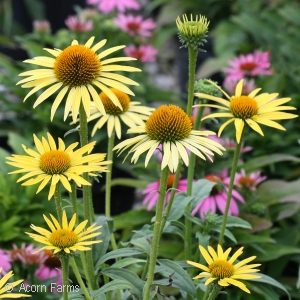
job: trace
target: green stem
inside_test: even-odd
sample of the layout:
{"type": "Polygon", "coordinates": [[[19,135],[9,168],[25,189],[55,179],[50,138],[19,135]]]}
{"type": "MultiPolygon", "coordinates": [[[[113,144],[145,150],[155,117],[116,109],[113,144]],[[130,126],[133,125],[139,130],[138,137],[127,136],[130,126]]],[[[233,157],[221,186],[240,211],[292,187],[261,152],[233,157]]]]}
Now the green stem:
{"type": "Polygon", "coordinates": [[[63,214],[62,206],[62,202],[60,188],[60,183],[59,181],[56,185],[54,196],[55,200],[56,207],[58,218],[60,225],[62,225],[62,212],[63,214]]]}
{"type": "Polygon", "coordinates": [[[149,267],[149,258],[147,258],[146,263],[144,267],[143,272],[141,278],[143,281],[146,279],[147,272],[149,267]]]}
{"type": "Polygon", "coordinates": [[[202,300],[207,300],[208,297],[210,292],[211,286],[211,284],[207,286],[206,289],[205,293],[202,300]]]}
{"type": "Polygon", "coordinates": [[[67,286],[69,285],[69,257],[67,256],[63,256],[65,257],[61,257],[62,270],[62,274],[63,290],[63,300],[68,300],[68,290],[67,286]]]}
{"type": "MultiPolygon", "coordinates": [[[[91,215],[93,211],[92,206],[91,190],[91,186],[87,185],[83,185],[83,198],[84,216],[85,220],[89,220],[88,221],[87,225],[90,225],[92,223],[92,219],[91,215]]],[[[79,117],[80,121],[80,130],[79,130],[81,146],[82,147],[88,144],[88,133],[87,118],[85,110],[82,103],[80,105],[79,117]]],[[[91,288],[93,289],[97,289],[97,286],[94,273],[94,268],[92,255],[92,251],[87,251],[86,255],[87,267],[87,271],[90,277],[91,288]]],[[[83,173],[82,177],[87,181],[89,181],[89,177],[87,172],[83,173]]]]}
{"type": "Polygon", "coordinates": [[[71,185],[72,192],[70,193],[69,193],[72,205],[73,213],[74,214],[76,214],[76,224],[78,224],[78,217],[77,200],[77,194],[76,196],[77,187],[76,183],[72,180],[71,185]]]}
{"type": "Polygon", "coordinates": [[[161,223],[165,197],[166,193],[168,177],[169,173],[169,168],[165,167],[161,173],[160,185],[159,190],[159,195],[156,207],[155,223],[154,224],[153,235],[151,244],[150,259],[149,261],[148,276],[145,287],[143,300],[149,300],[150,294],[150,289],[153,281],[156,262],[159,244],[160,234],[161,223]]]}
{"type": "Polygon", "coordinates": [[[230,181],[227,193],[226,207],[225,208],[222,225],[220,234],[219,239],[219,244],[222,246],[224,235],[224,234],[226,227],[228,213],[230,205],[235,176],[238,162],[240,151],[242,143],[243,131],[241,137],[240,142],[236,144],[236,148],[234,154],[232,165],[231,173],[230,177],[230,181]]]}
{"type": "Polygon", "coordinates": [[[75,261],[73,257],[71,257],[70,260],[73,271],[78,282],[82,290],[86,300],[92,300],[91,296],[90,296],[84,283],[82,279],[78,269],[75,261]]]}
{"type": "Polygon", "coordinates": [[[209,296],[208,300],[214,300],[217,296],[222,288],[222,287],[217,284],[215,284],[210,295],[209,296]]]}

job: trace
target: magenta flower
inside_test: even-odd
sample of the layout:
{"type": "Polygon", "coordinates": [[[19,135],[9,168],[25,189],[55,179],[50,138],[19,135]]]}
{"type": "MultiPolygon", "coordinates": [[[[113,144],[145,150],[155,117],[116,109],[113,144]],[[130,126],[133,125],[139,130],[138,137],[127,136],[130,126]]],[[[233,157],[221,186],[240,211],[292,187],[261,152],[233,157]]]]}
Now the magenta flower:
{"type": "MultiPolygon", "coordinates": [[[[224,213],[226,204],[227,194],[223,189],[220,192],[216,186],[214,186],[211,191],[210,196],[202,200],[192,211],[192,215],[194,215],[198,212],[201,219],[204,219],[204,216],[210,209],[213,214],[215,214],[218,207],[222,214],[224,213]]],[[[239,202],[246,203],[240,193],[233,189],[232,192],[232,196],[229,209],[228,215],[232,215],[239,216],[239,209],[236,200],[241,201],[239,202]]],[[[217,183],[216,176],[220,180],[227,189],[229,185],[230,177],[228,177],[228,172],[226,168],[219,174],[211,174],[203,178],[217,183]]]]}
{"type": "Polygon", "coordinates": [[[34,254],[32,253],[39,250],[39,248],[35,248],[33,244],[29,244],[27,247],[25,243],[22,243],[21,248],[18,248],[14,243],[13,246],[13,250],[10,251],[10,255],[12,260],[15,261],[20,261],[25,265],[30,266],[34,265],[35,266],[39,266],[43,263],[44,257],[43,253],[36,253],[34,254]]]}
{"type": "MultiPolygon", "coordinates": [[[[244,79],[242,90],[242,93],[243,95],[250,94],[254,89],[255,91],[256,87],[255,82],[253,78],[249,79],[244,79]]],[[[227,80],[228,77],[227,77],[223,84],[224,89],[231,94],[235,94],[235,91],[238,80],[227,80]]]]}
{"type": "MultiPolygon", "coordinates": [[[[147,185],[147,187],[143,190],[142,194],[147,194],[143,201],[143,205],[148,204],[147,209],[147,210],[151,210],[155,205],[158,199],[159,181],[159,180],[156,181],[151,183],[147,185]]],[[[176,193],[181,192],[179,191],[185,192],[187,188],[187,179],[181,179],[183,180],[179,180],[177,187],[176,193]]],[[[170,174],[168,177],[167,189],[173,188],[172,187],[175,178],[175,174],[170,174]]],[[[168,191],[166,197],[167,202],[170,199],[171,191],[168,191]]]]}
{"type": "Polygon", "coordinates": [[[66,26],[71,30],[75,32],[87,32],[92,30],[93,28],[93,21],[91,20],[85,20],[82,18],[77,17],[76,15],[71,15],[73,16],[68,16],[68,17],[65,21],[66,26]]]}
{"type": "MultiPolygon", "coordinates": [[[[209,138],[217,142],[223,146],[226,150],[227,151],[234,151],[236,147],[236,143],[234,140],[227,138],[223,139],[217,136],[209,136],[209,138]]],[[[253,148],[250,146],[248,146],[244,147],[244,143],[243,141],[241,147],[240,152],[243,153],[248,152],[252,150],[253,148]]]]}
{"type": "Polygon", "coordinates": [[[241,55],[233,59],[228,61],[230,67],[222,69],[227,75],[225,81],[238,80],[242,79],[246,76],[254,77],[260,75],[270,75],[273,73],[270,69],[269,52],[262,52],[257,50],[252,53],[245,55],[241,55]]]}
{"type": "Polygon", "coordinates": [[[104,13],[107,14],[115,9],[120,12],[124,12],[126,9],[139,10],[140,8],[140,4],[135,0],[87,0],[87,4],[97,5],[99,10],[104,13]]]}
{"type": "Polygon", "coordinates": [[[156,23],[150,18],[143,20],[143,17],[140,15],[136,16],[129,14],[130,15],[119,14],[117,18],[114,19],[114,23],[122,30],[125,32],[127,32],[130,36],[134,36],[138,35],[148,37],[152,35],[151,30],[155,28],[156,27],[156,23]]]}
{"type": "Polygon", "coordinates": [[[8,251],[0,249],[0,270],[2,267],[2,273],[3,275],[7,273],[11,268],[11,259],[8,251]]]}
{"type": "Polygon", "coordinates": [[[45,250],[47,251],[42,252],[44,259],[42,266],[36,270],[35,274],[40,281],[48,280],[48,279],[57,277],[55,281],[56,284],[60,285],[62,284],[62,280],[61,263],[58,257],[57,256],[53,256],[52,252],[49,250],[45,250]]]}
{"type": "Polygon", "coordinates": [[[153,62],[156,60],[155,57],[158,52],[159,51],[150,45],[141,45],[137,48],[132,44],[123,49],[126,56],[133,57],[141,61],[142,62],[153,62]]]}
{"type": "Polygon", "coordinates": [[[261,172],[254,172],[249,175],[246,175],[246,173],[244,169],[241,169],[241,173],[236,173],[234,183],[237,187],[241,188],[245,188],[253,191],[256,190],[256,186],[263,181],[267,179],[267,177],[265,176],[261,176],[261,172]]]}

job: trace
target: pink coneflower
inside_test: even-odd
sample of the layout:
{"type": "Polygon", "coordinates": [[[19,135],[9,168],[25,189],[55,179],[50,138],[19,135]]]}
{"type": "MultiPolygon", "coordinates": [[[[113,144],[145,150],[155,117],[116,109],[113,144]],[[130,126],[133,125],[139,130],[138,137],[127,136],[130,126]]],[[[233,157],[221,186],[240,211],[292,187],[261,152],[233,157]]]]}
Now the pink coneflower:
{"type": "Polygon", "coordinates": [[[141,45],[138,47],[133,46],[132,44],[123,49],[126,56],[133,57],[141,61],[142,62],[153,62],[157,59],[155,57],[158,52],[159,51],[150,45],[141,45]]]}
{"type": "Polygon", "coordinates": [[[44,257],[44,260],[42,266],[38,269],[36,270],[35,274],[40,281],[48,280],[48,279],[57,277],[55,281],[56,284],[60,285],[62,284],[62,280],[61,263],[58,257],[54,256],[50,250],[47,250],[42,253],[44,257]]]}
{"type": "Polygon", "coordinates": [[[0,249],[0,270],[2,267],[2,273],[3,275],[7,273],[11,268],[11,259],[9,254],[8,251],[0,249]]]}
{"type": "Polygon", "coordinates": [[[117,18],[114,19],[114,23],[122,30],[132,36],[134,36],[138,35],[148,37],[152,35],[151,30],[155,28],[156,27],[156,23],[150,18],[143,20],[143,17],[140,15],[136,16],[129,14],[130,15],[119,14],[117,18]]]}
{"type": "MultiPolygon", "coordinates": [[[[202,200],[192,211],[192,216],[199,212],[200,218],[204,220],[204,216],[210,209],[213,214],[216,214],[217,207],[223,214],[225,210],[227,196],[227,192],[223,190],[223,189],[219,191],[215,185],[211,191],[210,196],[202,200]]],[[[231,200],[228,214],[231,215],[235,215],[235,216],[239,215],[239,209],[236,200],[241,201],[239,202],[246,203],[240,193],[233,189],[232,192],[232,196],[231,200]]],[[[227,169],[225,169],[219,174],[211,174],[203,178],[217,183],[216,176],[220,180],[227,189],[229,184],[230,178],[228,175],[227,169]]]]}
{"type": "Polygon", "coordinates": [[[50,22],[46,20],[34,20],[33,23],[33,28],[34,32],[41,33],[46,33],[50,32],[50,22]]]}
{"type": "Polygon", "coordinates": [[[117,11],[122,12],[123,12],[128,9],[137,10],[141,9],[140,8],[140,4],[135,0],[87,0],[87,4],[97,5],[99,10],[104,13],[106,14],[116,9],[117,11]]]}
{"type": "Polygon", "coordinates": [[[224,68],[223,70],[227,75],[225,81],[235,80],[239,80],[247,76],[254,77],[260,75],[271,75],[272,73],[271,69],[270,71],[269,51],[263,52],[257,50],[252,53],[245,55],[241,55],[227,62],[231,66],[228,68],[224,68]]]}
{"type": "MultiPolygon", "coordinates": [[[[250,94],[250,92],[256,89],[256,87],[255,82],[253,78],[249,79],[244,79],[243,87],[242,89],[242,93],[243,95],[250,94]]],[[[238,80],[228,80],[226,79],[223,84],[224,89],[231,94],[235,94],[235,91],[238,80]]]]}
{"type": "Polygon", "coordinates": [[[71,30],[75,32],[87,32],[92,30],[93,28],[93,21],[91,20],[86,20],[82,18],[77,17],[76,15],[71,15],[73,16],[68,16],[68,17],[65,21],[66,26],[71,30]]]}
{"type": "Polygon", "coordinates": [[[254,172],[249,175],[246,175],[246,173],[244,169],[241,169],[241,173],[236,173],[234,183],[237,187],[244,188],[248,189],[253,191],[256,190],[256,186],[263,181],[267,179],[267,177],[265,176],[261,176],[261,172],[254,172]]]}
{"type": "MultiPolygon", "coordinates": [[[[223,139],[217,136],[209,136],[209,138],[217,142],[223,146],[226,150],[227,151],[235,151],[236,147],[236,143],[235,140],[229,139],[230,138],[225,138],[223,139]]],[[[244,147],[244,143],[243,141],[241,147],[240,152],[243,153],[248,152],[252,150],[253,148],[250,146],[248,146],[244,147]]]]}
{"type": "MultiPolygon", "coordinates": [[[[156,181],[151,183],[147,185],[147,187],[143,190],[142,194],[146,194],[147,196],[143,199],[143,204],[148,204],[147,209],[147,210],[151,210],[155,205],[158,199],[159,181],[159,180],[156,181]]],[[[181,192],[179,191],[185,192],[187,188],[187,179],[180,179],[178,183],[176,193],[181,192]]],[[[175,174],[170,174],[168,177],[167,189],[168,189],[172,188],[175,177],[175,174]]],[[[166,197],[167,202],[170,199],[171,191],[168,191],[166,197]]]]}
{"type": "Polygon", "coordinates": [[[29,244],[27,247],[25,243],[22,243],[21,248],[18,248],[14,243],[13,246],[13,250],[10,251],[10,255],[12,260],[15,261],[20,261],[25,265],[30,266],[34,265],[35,266],[39,266],[43,263],[44,257],[43,253],[36,253],[34,254],[32,253],[39,250],[39,248],[35,248],[33,244],[29,244]]]}

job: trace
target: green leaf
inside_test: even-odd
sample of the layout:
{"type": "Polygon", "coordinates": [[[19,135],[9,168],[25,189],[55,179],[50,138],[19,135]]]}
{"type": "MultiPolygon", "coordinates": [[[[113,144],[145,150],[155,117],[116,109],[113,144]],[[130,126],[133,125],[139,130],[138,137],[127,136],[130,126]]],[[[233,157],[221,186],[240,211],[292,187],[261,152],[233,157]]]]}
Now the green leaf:
{"type": "Polygon", "coordinates": [[[169,215],[167,219],[168,221],[177,220],[182,217],[183,213],[184,215],[185,207],[195,198],[192,196],[187,196],[186,193],[181,192],[177,194],[176,194],[174,198],[174,199],[169,215]]]}
{"type": "Polygon", "coordinates": [[[292,155],[286,154],[269,154],[271,155],[260,156],[248,161],[240,166],[242,167],[240,168],[244,168],[246,172],[248,172],[256,170],[265,166],[268,165],[278,162],[288,161],[295,162],[300,162],[300,158],[298,158],[292,155]]]}
{"type": "MultiPolygon", "coordinates": [[[[226,227],[239,227],[248,229],[252,229],[251,223],[250,225],[247,221],[246,221],[238,217],[232,216],[228,216],[227,218],[226,227]]],[[[218,223],[221,224],[222,224],[224,216],[218,216],[218,223]]]]}
{"type": "Polygon", "coordinates": [[[196,207],[201,201],[209,196],[211,192],[211,190],[216,184],[216,183],[209,180],[203,179],[201,179],[196,182],[193,183],[192,188],[192,195],[194,198],[192,201],[192,208],[196,207]]]}
{"type": "Polygon", "coordinates": [[[267,236],[264,236],[250,233],[244,230],[240,229],[232,229],[233,233],[238,243],[239,244],[243,244],[262,243],[274,243],[275,241],[275,240],[267,236]]]}
{"type": "Polygon", "coordinates": [[[117,249],[109,252],[104,255],[100,258],[96,264],[96,269],[100,268],[101,265],[108,260],[118,258],[131,256],[138,255],[144,253],[143,251],[130,248],[120,248],[122,249],[117,249]]]}
{"type": "Polygon", "coordinates": [[[131,285],[128,281],[121,279],[114,279],[116,280],[111,281],[103,286],[99,289],[97,291],[93,291],[96,293],[92,296],[95,296],[106,293],[106,292],[111,291],[125,289],[131,289],[131,285]]]}
{"type": "Polygon", "coordinates": [[[150,244],[148,240],[144,237],[140,237],[142,238],[131,239],[130,242],[132,244],[143,251],[145,253],[148,255],[150,255],[150,244]]]}
{"type": "Polygon", "coordinates": [[[116,178],[111,181],[111,187],[116,186],[126,186],[131,187],[144,189],[147,185],[150,182],[143,180],[132,179],[124,178],[116,178]]]}
{"type": "Polygon", "coordinates": [[[22,148],[22,144],[23,144],[28,147],[32,145],[28,141],[28,139],[26,139],[23,137],[13,132],[9,132],[8,137],[8,142],[7,140],[8,145],[12,148],[14,153],[16,154],[20,154],[24,155],[24,149],[22,148]]]}
{"type": "Polygon", "coordinates": [[[141,264],[139,263],[145,264],[146,262],[147,261],[143,259],[133,258],[125,258],[121,260],[114,263],[111,267],[118,268],[123,268],[133,264],[141,264]]]}
{"type": "Polygon", "coordinates": [[[272,223],[268,220],[257,216],[255,215],[242,213],[242,214],[239,215],[244,219],[245,219],[245,222],[248,221],[247,223],[252,225],[252,229],[251,231],[252,233],[264,230],[272,227],[272,223]]]}
{"type": "Polygon", "coordinates": [[[1,172],[6,173],[10,172],[8,170],[9,164],[8,166],[5,162],[5,158],[10,156],[10,153],[5,150],[2,148],[0,148],[0,168],[1,172]]]}
{"type": "Polygon", "coordinates": [[[250,282],[252,281],[250,280],[244,283],[247,285],[248,289],[252,290],[251,291],[251,295],[253,293],[259,294],[258,295],[266,300],[279,300],[279,296],[278,295],[273,289],[271,286],[263,283],[258,284],[250,282]]]}
{"type": "Polygon", "coordinates": [[[290,300],[291,300],[290,294],[289,293],[285,287],[279,282],[272,278],[264,274],[258,273],[254,273],[257,275],[261,276],[261,278],[259,278],[251,279],[251,281],[261,282],[269,284],[284,291],[287,295],[289,299],[290,300]]]}
{"type": "Polygon", "coordinates": [[[171,278],[178,279],[177,283],[179,286],[179,288],[191,295],[196,296],[196,291],[194,283],[186,271],[179,264],[179,262],[175,262],[167,259],[159,259],[158,261],[161,266],[165,269],[165,271],[170,273],[170,276],[173,272],[174,274],[171,278]]]}
{"type": "Polygon", "coordinates": [[[144,286],[145,283],[138,276],[138,275],[131,271],[130,270],[117,268],[110,267],[102,271],[102,273],[106,275],[115,280],[116,279],[121,279],[126,281],[130,283],[131,285],[132,292],[135,294],[140,298],[142,298],[142,294],[144,286]]]}
{"type": "Polygon", "coordinates": [[[75,132],[79,132],[79,129],[77,128],[75,128],[70,130],[66,132],[65,131],[64,138],[70,134],[75,132]]]}
{"type": "MultiPolygon", "coordinates": [[[[227,237],[236,244],[237,244],[237,241],[234,235],[226,228],[225,227],[224,235],[227,237]]],[[[212,227],[211,225],[211,230],[219,233],[221,232],[221,226],[217,226],[213,225],[212,227]]]]}

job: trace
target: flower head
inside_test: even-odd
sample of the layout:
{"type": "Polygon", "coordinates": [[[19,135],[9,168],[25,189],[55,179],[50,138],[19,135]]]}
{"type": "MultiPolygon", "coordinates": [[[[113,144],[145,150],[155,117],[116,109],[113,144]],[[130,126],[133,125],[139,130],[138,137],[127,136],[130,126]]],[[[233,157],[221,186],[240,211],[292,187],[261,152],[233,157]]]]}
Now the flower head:
{"type": "Polygon", "coordinates": [[[51,29],[50,22],[47,20],[34,20],[33,22],[33,26],[34,32],[41,33],[49,33],[51,29]]]}
{"type": "Polygon", "coordinates": [[[139,35],[141,36],[148,37],[152,35],[151,30],[155,28],[156,27],[156,23],[150,18],[143,20],[143,17],[140,15],[135,16],[131,14],[127,15],[121,14],[119,14],[117,18],[114,19],[114,23],[122,30],[127,33],[131,36],[135,36],[139,35]]]}
{"type": "Polygon", "coordinates": [[[155,62],[156,60],[156,56],[158,52],[157,48],[156,50],[152,45],[140,45],[137,47],[134,45],[132,44],[123,49],[126,56],[133,57],[140,61],[145,63],[148,62],[155,62]]]}
{"type": "MultiPolygon", "coordinates": [[[[281,130],[285,130],[285,128],[273,120],[278,120],[296,118],[297,115],[279,111],[282,110],[295,110],[295,107],[287,106],[279,106],[285,103],[289,102],[292,98],[283,98],[277,99],[278,93],[263,93],[257,96],[257,94],[261,89],[259,88],[254,90],[247,95],[242,95],[243,85],[243,79],[237,84],[234,95],[230,97],[228,94],[219,87],[220,91],[226,96],[227,100],[202,93],[196,93],[195,95],[201,98],[205,98],[216,102],[221,105],[204,104],[207,106],[221,109],[227,111],[220,113],[214,113],[204,117],[203,119],[223,117],[230,118],[219,128],[218,136],[220,136],[224,128],[230,123],[234,122],[236,133],[236,139],[239,144],[240,142],[245,123],[249,125],[254,130],[263,136],[264,135],[259,125],[260,124],[266,125],[281,130]]],[[[204,106],[200,104],[194,106],[204,106]]],[[[211,82],[215,87],[215,83],[211,82]]]]}
{"type": "Polygon", "coordinates": [[[235,80],[239,80],[247,76],[254,77],[260,75],[271,75],[272,73],[271,69],[270,71],[269,51],[263,52],[257,50],[252,53],[245,55],[241,55],[227,62],[231,66],[228,68],[224,68],[223,70],[227,75],[225,81],[235,80]]]}
{"type": "Polygon", "coordinates": [[[267,179],[267,177],[265,176],[261,176],[261,172],[253,172],[249,175],[247,175],[244,169],[241,169],[241,173],[236,173],[234,181],[234,183],[237,187],[244,188],[251,190],[256,190],[256,186],[263,181],[267,179]]]}
{"type": "Polygon", "coordinates": [[[162,145],[163,159],[162,157],[161,169],[164,169],[167,165],[172,173],[176,171],[180,158],[188,167],[189,161],[189,157],[187,153],[187,148],[201,158],[206,160],[205,156],[211,159],[209,155],[213,155],[213,151],[221,155],[222,153],[220,149],[225,150],[222,146],[206,137],[216,133],[209,131],[200,131],[192,130],[192,122],[186,113],[180,108],[174,105],[164,105],[154,111],[147,120],[145,125],[131,128],[126,133],[140,133],[143,135],[128,139],[115,146],[113,150],[117,150],[122,152],[126,149],[132,146],[132,147],[128,154],[133,153],[131,161],[136,163],[141,154],[148,150],[145,161],[145,168],[147,165],[154,152],[159,145],[162,145]]]}
{"type": "Polygon", "coordinates": [[[193,16],[191,14],[191,20],[189,21],[187,16],[184,13],[183,18],[183,23],[180,18],[181,17],[177,17],[176,22],[179,33],[178,32],[180,42],[182,43],[182,46],[186,48],[189,47],[194,48],[192,49],[197,50],[204,44],[202,43],[206,42],[205,38],[207,35],[209,22],[206,17],[199,15],[198,17],[197,15],[195,20],[193,20],[193,16]]]}
{"type": "Polygon", "coordinates": [[[106,14],[113,11],[115,9],[120,12],[124,12],[127,9],[131,9],[136,10],[140,9],[140,7],[139,3],[135,0],[87,0],[87,4],[97,5],[99,10],[102,12],[106,14]]]}
{"type": "Polygon", "coordinates": [[[42,253],[36,253],[34,254],[32,253],[38,250],[38,248],[35,248],[33,244],[26,245],[25,243],[22,243],[22,245],[19,249],[14,243],[13,247],[13,251],[12,249],[10,254],[13,261],[20,261],[27,267],[32,266],[39,267],[42,263],[44,260],[44,254],[42,253]]]}
{"type": "Polygon", "coordinates": [[[84,45],[78,44],[78,40],[73,40],[72,44],[63,50],[55,49],[46,49],[54,58],[43,56],[39,56],[32,59],[25,60],[26,63],[47,67],[43,69],[37,69],[21,73],[19,76],[29,76],[16,84],[23,84],[22,87],[27,88],[35,87],[26,95],[24,101],[31,95],[41,89],[50,85],[37,99],[33,106],[34,108],[48,98],[57,91],[59,92],[54,101],[51,110],[51,120],[65,95],[69,95],[67,97],[64,113],[64,121],[71,110],[74,123],[79,112],[80,104],[82,103],[87,116],[90,117],[90,103],[92,99],[99,110],[105,113],[97,92],[94,87],[95,86],[109,95],[115,105],[122,109],[122,107],[115,95],[106,86],[116,87],[126,93],[134,95],[130,89],[122,83],[134,85],[139,85],[134,81],[129,79],[122,75],[114,74],[115,71],[137,72],[141,70],[133,67],[120,65],[112,63],[123,61],[137,60],[135,58],[127,57],[118,57],[102,60],[103,58],[116,51],[126,46],[118,46],[110,48],[97,55],[97,51],[105,45],[106,40],[103,40],[91,47],[95,37],[91,37],[84,45]]]}
{"type": "MultiPolygon", "coordinates": [[[[210,136],[209,138],[217,142],[223,146],[224,146],[225,150],[229,152],[231,151],[235,151],[236,147],[236,143],[235,140],[228,138],[224,138],[224,139],[217,136],[210,136]]],[[[243,153],[251,151],[254,148],[250,146],[244,146],[244,142],[242,142],[241,149],[240,148],[240,153],[243,153]]]]}
{"type": "MultiPolygon", "coordinates": [[[[253,78],[249,79],[244,79],[242,90],[242,94],[250,94],[251,92],[252,91],[256,89],[256,87],[255,82],[253,78]]],[[[240,80],[235,80],[231,79],[233,80],[225,80],[223,84],[224,89],[230,94],[234,94],[235,92],[236,87],[239,81],[240,80]]],[[[218,96],[220,97],[223,95],[221,94],[218,96]]],[[[209,93],[204,92],[207,94],[209,93]]]]}
{"type": "Polygon", "coordinates": [[[92,30],[93,28],[93,21],[91,20],[86,20],[75,15],[71,15],[73,16],[68,16],[68,17],[65,21],[66,26],[71,30],[75,32],[87,32],[92,30]]]}
{"type": "Polygon", "coordinates": [[[224,253],[222,247],[218,244],[217,252],[210,246],[208,246],[208,251],[200,245],[199,249],[206,262],[207,262],[208,266],[203,265],[192,261],[187,261],[187,263],[204,271],[192,279],[207,278],[205,285],[208,285],[212,282],[216,280],[219,286],[226,287],[232,285],[236,286],[248,293],[250,292],[244,283],[241,282],[237,279],[241,279],[243,280],[261,278],[261,276],[251,274],[259,271],[258,269],[254,269],[262,264],[257,264],[245,265],[249,262],[255,259],[257,256],[252,256],[238,262],[234,264],[237,259],[243,252],[243,247],[239,248],[228,260],[228,257],[232,249],[233,248],[228,248],[224,253]]]}
{"type": "Polygon", "coordinates": [[[96,142],[90,143],[79,149],[74,151],[78,144],[77,142],[72,144],[66,148],[64,143],[59,137],[58,148],[52,136],[48,132],[48,141],[43,137],[41,141],[34,134],[34,141],[38,152],[28,148],[24,145],[21,146],[28,155],[12,155],[12,157],[7,157],[7,163],[19,169],[8,174],[23,173],[28,173],[17,180],[19,181],[27,180],[21,184],[25,186],[40,183],[37,193],[41,191],[50,182],[50,189],[48,197],[48,201],[51,199],[55,191],[56,185],[60,182],[70,193],[72,190],[69,181],[73,179],[77,186],[86,185],[92,185],[81,176],[85,172],[89,172],[90,176],[95,176],[94,172],[106,172],[107,170],[106,165],[112,163],[109,161],[103,161],[106,155],[107,154],[89,154],[95,146],[96,142]],[[90,155],[83,156],[86,152],[90,155]]]}
{"type": "MultiPolygon", "coordinates": [[[[159,180],[156,181],[148,184],[146,188],[141,193],[146,195],[143,201],[143,205],[148,204],[147,209],[147,210],[151,210],[155,205],[158,199],[159,181],[159,180]]],[[[180,179],[176,188],[177,189],[175,193],[181,192],[179,191],[185,192],[187,188],[187,179],[180,179]]],[[[168,176],[167,189],[168,189],[172,188],[175,177],[175,174],[169,174],[168,176]]],[[[171,195],[171,191],[169,190],[166,195],[166,200],[168,201],[169,200],[171,195]]]]}
{"type": "MultiPolygon", "coordinates": [[[[9,282],[8,286],[6,285],[10,278],[13,277],[13,271],[10,271],[0,279],[0,299],[15,298],[27,297],[31,297],[31,295],[25,294],[14,293],[8,292],[13,288],[15,287],[24,281],[23,279],[13,282],[9,282]]],[[[0,267],[0,275],[2,271],[2,267],[0,267]]]]}
{"type": "Polygon", "coordinates": [[[88,121],[97,119],[98,120],[94,127],[92,133],[92,137],[96,131],[102,127],[107,122],[107,130],[109,138],[114,130],[115,130],[118,138],[121,138],[121,121],[129,127],[134,127],[137,125],[143,125],[145,124],[144,120],[147,120],[149,116],[154,109],[144,106],[139,106],[140,102],[132,102],[127,94],[114,88],[111,88],[111,91],[115,94],[122,106],[123,110],[121,110],[113,104],[109,96],[103,92],[100,94],[100,98],[103,104],[106,114],[104,115],[99,111],[95,105],[92,105],[91,110],[91,115],[88,121]]]}
{"type": "Polygon", "coordinates": [[[4,274],[9,270],[11,269],[11,258],[8,251],[0,249],[0,259],[2,271],[3,275],[4,274]]]}
{"type": "MultiPolygon", "coordinates": [[[[212,214],[215,214],[217,207],[223,214],[226,206],[227,192],[223,189],[219,190],[217,186],[214,186],[211,191],[210,195],[202,200],[192,211],[192,215],[195,215],[198,211],[200,218],[204,219],[204,215],[211,210],[212,214]]],[[[242,203],[246,203],[240,193],[233,189],[232,191],[232,195],[229,208],[228,215],[235,215],[235,216],[239,215],[239,209],[236,200],[240,201],[242,203]]],[[[219,179],[227,190],[229,185],[230,178],[227,173],[229,172],[225,169],[219,174],[211,174],[204,177],[204,179],[209,180],[217,184],[219,179]]]]}
{"type": "Polygon", "coordinates": [[[100,240],[91,241],[90,239],[97,236],[102,233],[97,230],[103,226],[96,226],[96,222],[90,226],[84,231],[83,230],[88,222],[88,220],[82,221],[75,229],[76,215],[75,213],[69,223],[67,219],[66,213],[67,212],[63,211],[62,220],[62,225],[60,225],[56,218],[50,214],[52,221],[44,215],[43,216],[45,220],[51,231],[36,226],[32,224],[30,227],[40,234],[29,233],[25,232],[32,238],[39,243],[46,245],[38,250],[38,252],[45,250],[51,250],[55,254],[57,253],[62,254],[66,253],[68,254],[77,250],[82,251],[90,250],[91,248],[85,246],[89,246],[93,244],[103,242],[100,240]]]}

